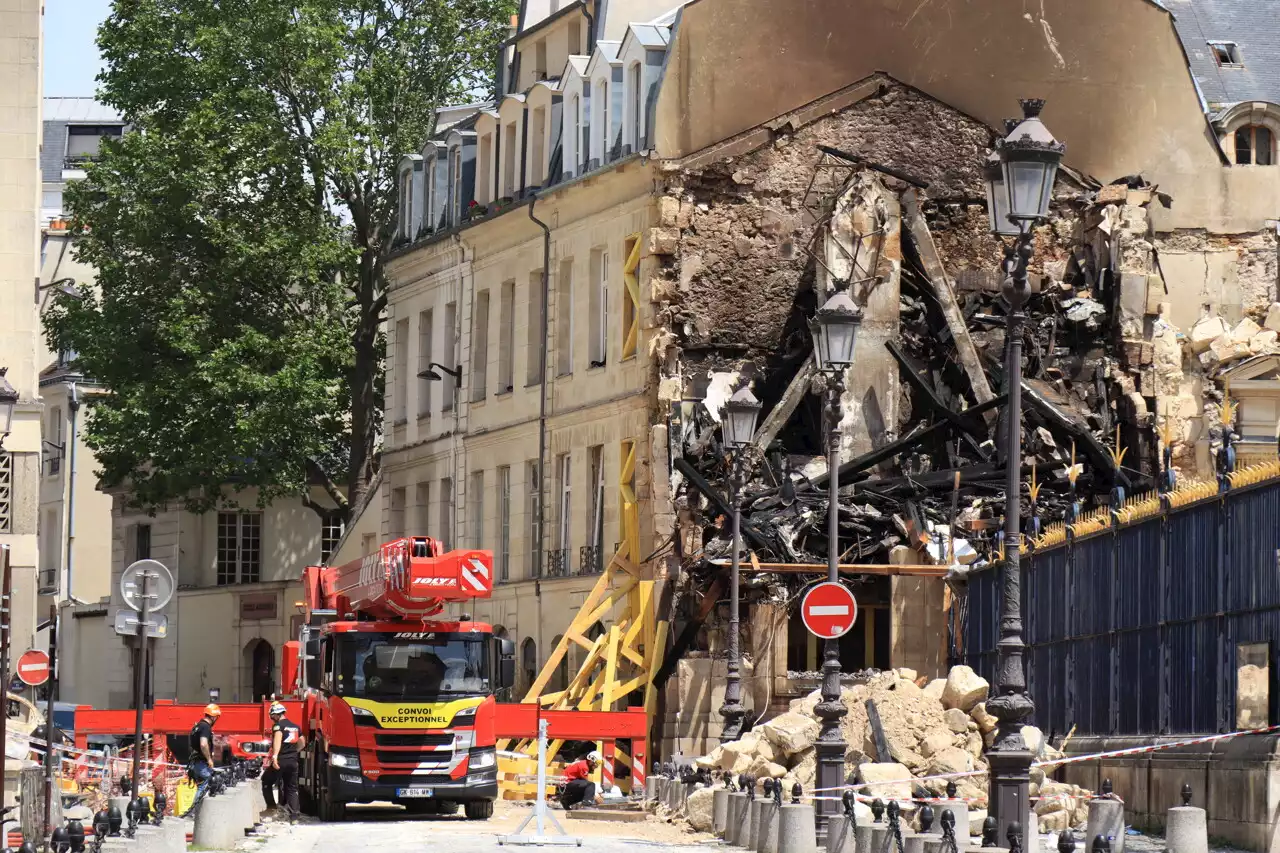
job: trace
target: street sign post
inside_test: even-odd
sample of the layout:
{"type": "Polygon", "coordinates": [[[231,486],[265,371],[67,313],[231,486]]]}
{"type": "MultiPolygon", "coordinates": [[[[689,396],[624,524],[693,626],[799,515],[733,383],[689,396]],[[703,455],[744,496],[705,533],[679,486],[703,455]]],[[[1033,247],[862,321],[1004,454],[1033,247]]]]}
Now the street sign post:
{"type": "MultiPolygon", "coordinates": [[[[139,614],[129,610],[118,610],[114,618],[114,629],[116,634],[121,636],[136,637],[139,625],[139,614]]],[[[148,637],[154,639],[163,639],[167,637],[167,617],[163,615],[156,616],[151,614],[146,629],[148,637]]]]}
{"type": "Polygon", "coordinates": [[[127,606],[134,611],[143,611],[141,577],[145,573],[148,579],[150,600],[147,606],[151,612],[158,611],[164,608],[172,597],[175,587],[173,576],[165,565],[155,560],[145,559],[136,561],[128,566],[121,575],[120,588],[121,596],[127,606]]]}
{"type": "Polygon", "coordinates": [[[48,653],[39,649],[32,649],[22,654],[17,663],[17,674],[20,680],[31,686],[38,686],[45,683],[49,679],[50,673],[50,658],[48,653]]]}
{"type": "Polygon", "coordinates": [[[837,582],[824,582],[811,587],[802,599],[801,612],[803,621],[807,629],[816,636],[823,639],[834,639],[842,636],[852,628],[857,616],[857,605],[852,592],[842,584],[837,582]]]}

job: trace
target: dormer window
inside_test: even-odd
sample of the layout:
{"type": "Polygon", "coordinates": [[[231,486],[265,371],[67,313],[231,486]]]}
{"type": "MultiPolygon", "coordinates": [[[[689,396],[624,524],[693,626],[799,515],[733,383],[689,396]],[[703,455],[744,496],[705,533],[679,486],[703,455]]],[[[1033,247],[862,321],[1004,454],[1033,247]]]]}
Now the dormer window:
{"type": "Polygon", "coordinates": [[[1243,63],[1239,47],[1235,42],[1225,41],[1212,41],[1208,43],[1218,66],[1234,67],[1242,67],[1243,63]]]}
{"type": "Polygon", "coordinates": [[[436,161],[433,153],[426,161],[425,181],[426,185],[426,201],[424,211],[427,232],[434,230],[435,224],[433,219],[436,208],[436,181],[435,177],[436,161]]]}
{"type": "Polygon", "coordinates": [[[122,135],[123,127],[116,125],[72,125],[67,128],[68,135],[64,167],[75,168],[97,159],[100,153],[102,140],[106,138],[117,138],[122,135]]]}
{"type": "Polygon", "coordinates": [[[450,159],[452,213],[451,222],[455,224],[460,223],[463,202],[462,197],[462,164],[461,149],[456,147],[451,150],[450,159]]]}
{"type": "Polygon", "coordinates": [[[631,126],[632,132],[631,151],[641,151],[644,147],[644,136],[642,132],[642,119],[643,115],[642,102],[642,82],[641,67],[638,62],[631,66],[629,74],[629,84],[631,92],[631,126]]]}
{"type": "Polygon", "coordinates": [[[410,239],[414,236],[412,232],[413,214],[413,171],[411,167],[402,173],[399,190],[400,194],[400,210],[401,234],[410,239]]]}
{"type": "Polygon", "coordinates": [[[1251,165],[1270,166],[1276,164],[1275,149],[1275,136],[1269,128],[1258,125],[1247,125],[1236,130],[1234,134],[1235,154],[1235,164],[1240,165],[1251,165]]]}

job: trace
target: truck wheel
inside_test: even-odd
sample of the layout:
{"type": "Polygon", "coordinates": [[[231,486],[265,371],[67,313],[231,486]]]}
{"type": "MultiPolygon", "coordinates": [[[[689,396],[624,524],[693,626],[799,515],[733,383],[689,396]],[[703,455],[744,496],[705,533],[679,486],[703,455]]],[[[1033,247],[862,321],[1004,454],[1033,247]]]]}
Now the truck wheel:
{"type": "Polygon", "coordinates": [[[492,817],[494,809],[494,802],[490,800],[478,800],[464,803],[465,817],[469,820],[484,820],[492,817]]]}
{"type": "Polygon", "coordinates": [[[333,799],[332,794],[327,784],[327,766],[321,765],[318,774],[319,778],[318,793],[318,817],[323,822],[341,822],[345,820],[346,814],[345,803],[333,799]]]}

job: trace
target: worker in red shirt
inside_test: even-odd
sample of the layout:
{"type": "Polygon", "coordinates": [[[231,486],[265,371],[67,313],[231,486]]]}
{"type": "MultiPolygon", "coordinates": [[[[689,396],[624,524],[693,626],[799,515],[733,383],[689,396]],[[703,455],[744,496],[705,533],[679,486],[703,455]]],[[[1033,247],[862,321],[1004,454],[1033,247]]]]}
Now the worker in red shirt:
{"type": "Polygon", "coordinates": [[[601,765],[601,755],[593,750],[586,757],[567,766],[564,773],[566,783],[560,799],[562,806],[567,810],[577,807],[599,803],[603,799],[596,793],[596,787],[589,777],[601,765]]]}

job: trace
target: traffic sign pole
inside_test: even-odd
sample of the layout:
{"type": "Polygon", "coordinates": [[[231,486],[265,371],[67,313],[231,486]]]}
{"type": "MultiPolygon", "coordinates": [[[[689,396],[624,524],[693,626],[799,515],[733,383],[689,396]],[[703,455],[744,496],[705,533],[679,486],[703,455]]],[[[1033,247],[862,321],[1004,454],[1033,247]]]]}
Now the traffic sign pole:
{"type": "Polygon", "coordinates": [[[56,604],[51,604],[49,622],[49,645],[47,678],[49,682],[46,707],[46,750],[44,758],[44,773],[45,791],[43,815],[44,831],[41,838],[48,839],[52,831],[51,820],[51,802],[54,794],[53,775],[55,745],[54,736],[54,711],[58,693],[56,671],[57,649],[57,629],[58,609],[56,604]]]}
{"type": "Polygon", "coordinates": [[[140,607],[140,615],[136,635],[136,661],[134,677],[135,736],[131,777],[131,798],[138,799],[139,770],[142,745],[143,715],[143,682],[146,665],[147,624],[150,610],[150,581],[153,574],[148,568],[138,572],[140,607]]]}

